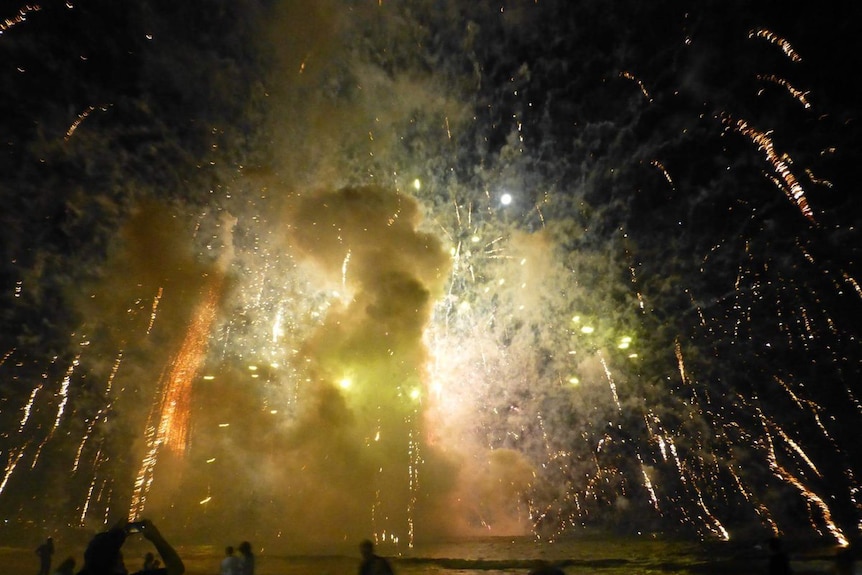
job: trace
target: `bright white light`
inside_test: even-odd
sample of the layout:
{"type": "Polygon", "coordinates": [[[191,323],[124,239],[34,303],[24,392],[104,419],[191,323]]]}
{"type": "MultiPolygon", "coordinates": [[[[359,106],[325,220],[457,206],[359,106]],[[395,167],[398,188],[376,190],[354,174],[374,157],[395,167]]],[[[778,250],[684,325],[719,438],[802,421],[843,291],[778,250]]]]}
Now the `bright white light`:
{"type": "Polygon", "coordinates": [[[511,204],[513,200],[512,195],[508,193],[505,193],[501,195],[500,199],[500,203],[505,206],[509,205],[511,204]]]}
{"type": "Polygon", "coordinates": [[[346,389],[345,390],[350,388],[352,384],[351,380],[348,378],[344,378],[340,380],[339,385],[342,389],[346,389]]]}
{"type": "Polygon", "coordinates": [[[595,328],[591,326],[583,326],[580,331],[585,334],[590,334],[594,332],[595,328]]]}
{"type": "Polygon", "coordinates": [[[418,191],[421,189],[421,183],[419,179],[417,177],[415,180],[414,178],[413,185],[414,189],[418,191]]]}

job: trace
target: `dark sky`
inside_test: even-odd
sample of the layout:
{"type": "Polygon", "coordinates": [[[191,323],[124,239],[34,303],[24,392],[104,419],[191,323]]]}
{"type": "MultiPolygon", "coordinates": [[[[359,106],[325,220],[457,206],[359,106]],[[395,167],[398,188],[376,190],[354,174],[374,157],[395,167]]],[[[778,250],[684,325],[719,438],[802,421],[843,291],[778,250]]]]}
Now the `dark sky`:
{"type": "Polygon", "coordinates": [[[97,527],[130,509],[186,527],[189,540],[211,535],[194,527],[215,518],[264,540],[283,533],[299,547],[386,531],[404,540],[445,535],[536,533],[552,539],[589,527],[675,531],[709,538],[782,532],[839,541],[858,536],[860,454],[855,431],[862,422],[859,164],[860,9],[832,3],[791,9],[786,3],[589,1],[437,2],[145,1],[84,0],[0,7],[0,315],[0,514],[17,526],[47,531],[97,527]],[[339,519],[310,532],[288,519],[308,512],[309,500],[339,519]]]}

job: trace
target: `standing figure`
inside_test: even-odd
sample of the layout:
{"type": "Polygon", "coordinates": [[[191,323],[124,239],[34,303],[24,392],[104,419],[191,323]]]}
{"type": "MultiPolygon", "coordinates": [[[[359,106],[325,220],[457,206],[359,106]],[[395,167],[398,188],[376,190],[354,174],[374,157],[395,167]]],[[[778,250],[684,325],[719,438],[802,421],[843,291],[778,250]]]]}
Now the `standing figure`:
{"type": "Polygon", "coordinates": [[[35,552],[40,560],[40,566],[38,575],[49,575],[51,566],[52,558],[54,551],[54,545],[52,537],[48,537],[43,543],[36,548],[35,552]]]}
{"type": "Polygon", "coordinates": [[[394,572],[388,560],[374,553],[374,544],[369,540],[363,540],[359,546],[362,558],[359,567],[358,575],[394,575],[394,572]]]}
{"type": "Polygon", "coordinates": [[[228,545],[225,549],[225,555],[220,564],[220,575],[240,575],[240,558],[234,554],[234,548],[228,545]]]}
{"type": "Polygon", "coordinates": [[[238,549],[240,553],[239,561],[240,571],[239,570],[240,575],[254,575],[255,569],[255,557],[252,551],[250,542],[244,541],[239,545],[238,549]]]}

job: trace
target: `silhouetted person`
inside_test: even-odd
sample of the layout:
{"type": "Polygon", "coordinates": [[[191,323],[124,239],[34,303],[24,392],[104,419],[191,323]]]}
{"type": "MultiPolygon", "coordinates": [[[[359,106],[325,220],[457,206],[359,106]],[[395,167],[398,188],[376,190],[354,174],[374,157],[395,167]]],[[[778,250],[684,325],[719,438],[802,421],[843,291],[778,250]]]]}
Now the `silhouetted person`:
{"type": "Polygon", "coordinates": [[[234,553],[234,548],[228,545],[225,549],[225,555],[220,564],[220,575],[240,575],[240,560],[234,553]]]}
{"type": "MultiPolygon", "coordinates": [[[[84,567],[77,575],[124,575],[128,573],[123,560],[121,549],[129,533],[130,525],[117,526],[105,532],[97,534],[89,543],[84,554],[84,567]]],[[[164,538],[154,525],[148,520],[135,523],[139,533],[154,545],[166,567],[156,569],[147,573],[159,575],[182,575],[185,570],[184,564],[174,549],[164,538]]]]}
{"type": "Polygon", "coordinates": [[[74,575],[74,569],[76,562],[74,558],[70,556],[63,560],[57,567],[53,573],[53,575],[74,575]]]}
{"type": "Polygon", "coordinates": [[[373,543],[369,540],[363,540],[359,546],[362,559],[361,560],[358,571],[359,575],[394,575],[394,572],[388,560],[375,554],[373,543]]]}
{"type": "Polygon", "coordinates": [[[781,539],[777,537],[770,538],[769,545],[768,575],[792,575],[789,557],[784,550],[781,539]]]}
{"type": "Polygon", "coordinates": [[[35,552],[40,561],[40,566],[38,575],[50,575],[50,571],[52,559],[54,552],[54,545],[52,537],[48,537],[45,541],[36,548],[35,552]]]}
{"type": "Polygon", "coordinates": [[[239,575],[254,575],[255,569],[255,557],[251,548],[251,544],[247,541],[243,541],[238,548],[240,554],[239,561],[239,575]]]}

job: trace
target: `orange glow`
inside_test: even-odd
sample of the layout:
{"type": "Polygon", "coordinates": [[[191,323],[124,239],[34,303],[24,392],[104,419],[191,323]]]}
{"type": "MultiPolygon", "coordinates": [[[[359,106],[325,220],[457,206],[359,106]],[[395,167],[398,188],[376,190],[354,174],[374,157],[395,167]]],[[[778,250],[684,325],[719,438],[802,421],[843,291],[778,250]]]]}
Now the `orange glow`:
{"type": "Polygon", "coordinates": [[[220,274],[215,274],[207,288],[205,297],[196,310],[188,327],[184,341],[174,361],[167,367],[160,386],[164,393],[156,396],[146,432],[147,451],[144,457],[135,483],[129,517],[133,519],[138,517],[144,508],[161,447],[165,446],[176,454],[183,455],[187,447],[190,415],[192,384],[203,363],[211,327],[215,318],[223,281],[220,274]]]}

